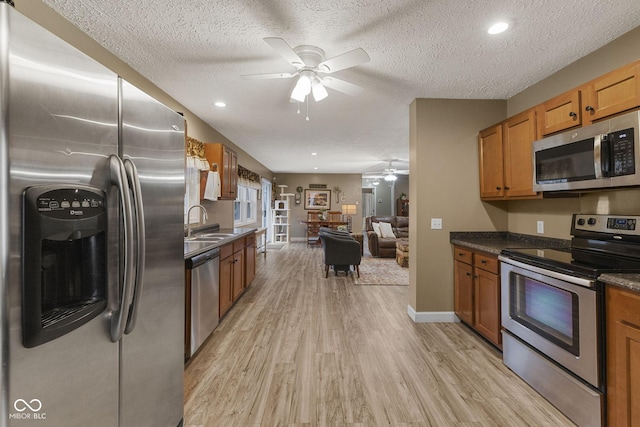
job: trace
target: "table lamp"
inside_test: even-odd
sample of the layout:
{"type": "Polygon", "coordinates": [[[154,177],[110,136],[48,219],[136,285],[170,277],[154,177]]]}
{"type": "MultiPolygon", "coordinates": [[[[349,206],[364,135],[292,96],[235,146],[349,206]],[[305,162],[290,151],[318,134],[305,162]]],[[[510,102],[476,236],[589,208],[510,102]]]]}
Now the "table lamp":
{"type": "Polygon", "coordinates": [[[352,220],[351,215],[355,215],[357,211],[357,205],[353,204],[345,204],[343,205],[342,206],[342,214],[347,216],[347,231],[350,232],[352,231],[352,220]]]}

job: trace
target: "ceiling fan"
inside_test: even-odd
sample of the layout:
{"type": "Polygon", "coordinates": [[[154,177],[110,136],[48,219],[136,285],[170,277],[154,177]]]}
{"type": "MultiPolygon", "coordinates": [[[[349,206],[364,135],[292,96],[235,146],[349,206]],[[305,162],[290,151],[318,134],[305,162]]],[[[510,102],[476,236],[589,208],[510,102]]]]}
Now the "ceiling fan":
{"type": "MultiPolygon", "coordinates": [[[[410,170],[398,169],[393,167],[392,163],[394,160],[388,162],[388,166],[381,172],[372,172],[363,174],[363,177],[374,180],[374,185],[378,185],[380,179],[385,181],[391,183],[397,180],[399,175],[408,175],[410,170]]],[[[406,162],[396,159],[395,160],[400,162],[404,163],[406,162]]],[[[380,170],[378,167],[373,170],[380,170]]]]}
{"type": "Polygon", "coordinates": [[[274,73],[241,75],[246,79],[284,79],[298,77],[297,82],[291,94],[292,99],[301,102],[311,93],[315,101],[320,101],[328,96],[325,86],[340,92],[354,96],[361,92],[362,87],[328,75],[338,71],[353,67],[370,61],[370,57],[361,47],[328,59],[324,59],[325,52],[317,46],[303,45],[292,48],[284,39],[275,37],[268,37],[263,40],[268,44],[289,63],[296,68],[295,72],[274,73]]]}

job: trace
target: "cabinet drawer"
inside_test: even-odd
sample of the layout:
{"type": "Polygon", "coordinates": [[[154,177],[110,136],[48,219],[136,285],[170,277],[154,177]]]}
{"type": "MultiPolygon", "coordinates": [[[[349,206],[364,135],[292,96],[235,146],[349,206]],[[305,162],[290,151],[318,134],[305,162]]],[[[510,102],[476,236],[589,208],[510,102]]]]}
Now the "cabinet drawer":
{"type": "Polygon", "coordinates": [[[233,244],[228,244],[221,247],[220,248],[220,259],[222,260],[230,256],[234,253],[233,246],[233,244]]]}
{"type": "Polygon", "coordinates": [[[475,253],[474,266],[486,271],[496,274],[500,273],[499,272],[499,263],[496,257],[475,253]]]}
{"type": "Polygon", "coordinates": [[[607,286],[607,307],[610,314],[610,319],[614,321],[622,319],[625,323],[640,327],[640,293],[612,286],[607,286]]]}
{"type": "Polygon", "coordinates": [[[472,252],[469,250],[458,246],[454,246],[454,258],[459,261],[469,264],[472,264],[472,252]]]}
{"type": "Polygon", "coordinates": [[[233,242],[233,251],[234,253],[242,249],[246,246],[245,242],[245,238],[241,238],[236,240],[233,242]]]}

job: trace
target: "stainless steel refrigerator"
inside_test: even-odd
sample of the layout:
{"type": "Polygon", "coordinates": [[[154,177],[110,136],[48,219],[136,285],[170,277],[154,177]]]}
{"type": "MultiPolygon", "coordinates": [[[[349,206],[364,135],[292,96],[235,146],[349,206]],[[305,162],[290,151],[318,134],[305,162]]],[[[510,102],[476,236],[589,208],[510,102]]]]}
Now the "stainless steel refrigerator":
{"type": "Polygon", "coordinates": [[[95,61],[27,19],[5,3],[0,3],[0,286],[1,389],[0,426],[179,426],[183,419],[184,265],[183,257],[184,119],[95,61]]]}

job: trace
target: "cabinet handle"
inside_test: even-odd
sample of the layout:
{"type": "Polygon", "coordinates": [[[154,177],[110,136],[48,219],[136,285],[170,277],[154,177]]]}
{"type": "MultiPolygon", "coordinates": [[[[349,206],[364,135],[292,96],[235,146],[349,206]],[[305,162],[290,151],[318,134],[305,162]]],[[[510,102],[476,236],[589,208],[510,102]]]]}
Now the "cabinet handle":
{"type": "Polygon", "coordinates": [[[466,275],[468,276],[472,276],[470,275],[472,274],[467,272],[466,275]]]}
{"type": "Polygon", "coordinates": [[[464,256],[464,253],[460,252],[457,254],[460,256],[464,256]]]}
{"type": "Polygon", "coordinates": [[[511,187],[505,186],[504,189],[508,191],[510,188],[511,187]]]}
{"type": "Polygon", "coordinates": [[[595,109],[591,106],[589,105],[585,107],[585,109],[586,111],[591,112],[595,111],[595,109]]]}
{"type": "Polygon", "coordinates": [[[480,264],[486,264],[487,262],[487,261],[483,259],[484,260],[479,261],[482,263],[480,264]]]}
{"type": "Polygon", "coordinates": [[[473,278],[476,279],[480,276],[474,275],[473,278]]]}
{"type": "Polygon", "coordinates": [[[502,187],[496,187],[496,191],[497,189],[498,191],[502,189],[502,187]]]}
{"type": "Polygon", "coordinates": [[[570,111],[569,116],[573,118],[577,117],[577,114],[575,112],[571,112],[570,111]]]}

